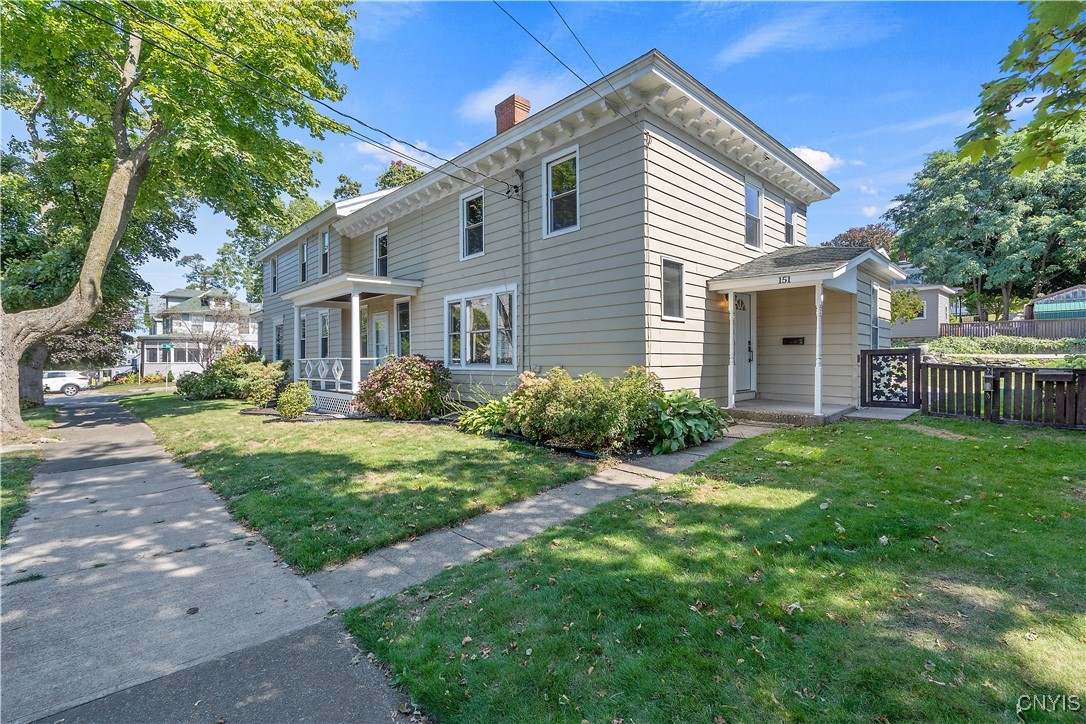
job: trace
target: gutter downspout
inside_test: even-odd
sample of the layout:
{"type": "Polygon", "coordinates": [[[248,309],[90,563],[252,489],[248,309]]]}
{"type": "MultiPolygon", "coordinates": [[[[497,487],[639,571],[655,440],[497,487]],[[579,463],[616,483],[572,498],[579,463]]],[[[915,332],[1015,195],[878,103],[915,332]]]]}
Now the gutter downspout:
{"type": "Polygon", "coordinates": [[[514,169],[518,182],[517,189],[519,197],[520,227],[520,241],[518,253],[519,263],[518,297],[518,313],[520,317],[519,332],[518,336],[520,349],[519,360],[519,366],[522,371],[531,369],[530,362],[530,346],[528,342],[529,326],[527,277],[526,264],[527,266],[526,249],[527,238],[526,229],[526,210],[527,200],[524,192],[525,172],[520,169],[514,169]]]}

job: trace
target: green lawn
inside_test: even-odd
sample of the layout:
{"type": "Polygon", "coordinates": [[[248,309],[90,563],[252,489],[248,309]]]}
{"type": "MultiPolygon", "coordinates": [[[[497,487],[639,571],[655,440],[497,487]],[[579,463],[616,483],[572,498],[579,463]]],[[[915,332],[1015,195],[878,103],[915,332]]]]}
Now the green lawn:
{"type": "MultiPolygon", "coordinates": [[[[564,526],[446,573],[406,593],[347,613],[346,622],[363,647],[377,653],[424,711],[441,721],[703,722],[738,721],[1015,721],[1015,703],[1021,695],[1077,696],[1086,702],[1086,434],[926,418],[910,423],[858,423],[781,431],[741,443],[649,492],[608,504],[564,526]]],[[[1083,713],[1032,713],[1025,719],[1070,720],[1083,713]]]]}
{"type": "MultiPolygon", "coordinates": [[[[8,536],[15,522],[27,510],[27,499],[31,490],[30,485],[34,469],[43,458],[41,451],[37,448],[4,453],[0,458],[0,546],[8,536]]],[[[54,420],[58,411],[56,406],[45,406],[23,411],[22,416],[32,431],[40,433],[45,431],[54,420]]]]}
{"type": "Polygon", "coordinates": [[[249,404],[233,401],[186,402],[180,397],[160,393],[126,398],[120,402],[148,422],[162,443],[208,482],[225,498],[232,515],[262,532],[285,560],[305,573],[477,515],[594,472],[596,465],[519,443],[467,435],[443,425],[342,420],[316,423],[287,423],[266,416],[238,415],[249,404]]]}

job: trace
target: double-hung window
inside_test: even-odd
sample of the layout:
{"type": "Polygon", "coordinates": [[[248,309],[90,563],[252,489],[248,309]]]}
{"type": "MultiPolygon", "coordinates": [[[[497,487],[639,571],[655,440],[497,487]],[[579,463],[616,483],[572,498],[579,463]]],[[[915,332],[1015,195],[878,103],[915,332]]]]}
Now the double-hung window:
{"type": "Polygon", "coordinates": [[[484,253],[484,201],[482,192],[461,196],[461,258],[466,259],[484,253]]]}
{"type": "Polygon", "coordinates": [[[511,367],[514,363],[515,328],[514,292],[502,290],[473,293],[446,298],[446,365],[450,367],[511,367]]]}
{"type": "Polygon", "coordinates": [[[578,151],[575,150],[544,160],[544,234],[549,235],[579,229],[579,198],[578,151]]]}
{"type": "Polygon", "coordinates": [[[321,275],[327,275],[329,272],[329,255],[330,249],[329,232],[326,230],[322,232],[321,239],[321,254],[320,259],[321,271],[321,275]]]}
{"type": "Polygon", "coordinates": [[[270,276],[271,278],[270,285],[272,293],[276,293],[278,289],[277,279],[278,275],[278,257],[273,257],[270,262],[270,276]]]}
{"type": "Polygon", "coordinates": [[[397,353],[401,356],[406,356],[411,354],[411,326],[410,303],[408,300],[396,301],[395,308],[396,315],[397,353]]]}
{"type": "Polygon", "coordinates": [[[786,202],[784,207],[785,211],[785,244],[789,246],[795,244],[794,229],[794,206],[791,202],[786,202]]]}
{"type": "Polygon", "coordinates": [[[918,320],[925,320],[927,317],[927,310],[928,302],[925,300],[921,300],[922,309],[918,315],[915,319],[918,320]]]}
{"type": "Polygon", "coordinates": [[[299,278],[300,282],[305,283],[308,277],[308,256],[309,240],[305,240],[299,247],[299,278]]]}
{"type": "Polygon", "coordinates": [[[881,342],[880,337],[879,315],[881,288],[878,283],[872,281],[871,288],[870,315],[871,328],[870,337],[871,340],[870,345],[870,349],[880,349],[881,342]]]}
{"type": "Polygon", "coordinates": [[[745,233],[745,243],[751,247],[762,248],[762,209],[763,193],[761,187],[750,182],[746,184],[745,209],[746,228],[745,233]]]}
{"type": "Polygon", "coordinates": [[[662,269],[662,317],[667,320],[685,320],[684,270],[684,265],[680,262],[664,258],[661,265],[662,269]]]}
{"type": "Polygon", "coordinates": [[[308,355],[307,350],[307,319],[305,315],[301,315],[299,319],[299,342],[301,358],[305,359],[308,355]]]}
{"type": "Polygon", "coordinates": [[[329,351],[329,318],[327,310],[319,312],[319,357],[324,358],[328,357],[329,351]]]}
{"type": "Polygon", "coordinates": [[[388,231],[384,230],[375,234],[374,241],[375,252],[374,253],[375,260],[374,271],[375,276],[384,277],[388,276],[388,231]]]}
{"type": "Polygon", "coordinates": [[[284,325],[281,321],[280,323],[275,324],[273,334],[274,334],[273,343],[274,361],[283,361],[284,331],[284,325]]]}

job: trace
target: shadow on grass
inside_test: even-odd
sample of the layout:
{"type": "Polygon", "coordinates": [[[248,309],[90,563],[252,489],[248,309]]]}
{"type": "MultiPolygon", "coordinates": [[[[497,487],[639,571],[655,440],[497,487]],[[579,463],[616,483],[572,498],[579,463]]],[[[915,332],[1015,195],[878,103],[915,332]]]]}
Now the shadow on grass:
{"type": "MultiPolygon", "coordinates": [[[[572,523],[453,571],[397,597],[349,613],[347,623],[364,645],[387,661],[423,708],[441,720],[636,721],[862,720],[875,721],[1015,720],[1018,696],[1086,694],[1086,570],[1086,507],[1064,493],[1084,449],[1056,450],[1074,440],[996,428],[975,447],[931,443],[930,438],[889,428],[841,426],[841,431],[796,431],[744,443],[701,467],[704,476],[682,476],[658,491],[605,505],[572,523]],[[836,434],[856,435],[851,460],[840,460],[836,434]],[[978,474],[936,475],[967,464],[978,474]]],[[[1033,710],[1021,713],[1024,719],[1073,720],[1082,712],[1033,710]]]]}

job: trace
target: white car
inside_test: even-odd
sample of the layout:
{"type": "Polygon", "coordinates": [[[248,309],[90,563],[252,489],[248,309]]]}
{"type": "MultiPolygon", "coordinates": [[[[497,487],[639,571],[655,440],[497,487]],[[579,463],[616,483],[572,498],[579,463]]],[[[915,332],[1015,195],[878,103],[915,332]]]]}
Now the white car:
{"type": "Polygon", "coordinates": [[[90,379],[80,371],[47,371],[43,373],[43,388],[45,392],[60,392],[67,396],[73,396],[90,385],[90,379]]]}

